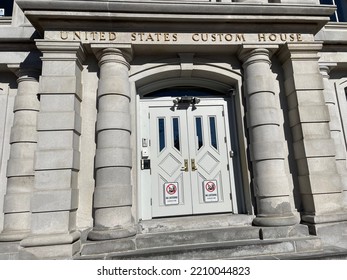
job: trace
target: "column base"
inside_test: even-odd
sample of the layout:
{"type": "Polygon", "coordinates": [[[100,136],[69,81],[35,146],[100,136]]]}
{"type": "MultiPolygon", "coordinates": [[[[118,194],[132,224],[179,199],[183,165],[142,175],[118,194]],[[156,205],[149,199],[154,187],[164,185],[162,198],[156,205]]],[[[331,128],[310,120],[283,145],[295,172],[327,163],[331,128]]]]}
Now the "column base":
{"type": "Polygon", "coordinates": [[[68,260],[73,259],[73,256],[77,254],[80,250],[81,244],[80,240],[79,240],[71,244],[44,246],[37,247],[23,248],[19,251],[19,260],[50,260],[48,259],[55,260],[68,260]]]}
{"type": "Polygon", "coordinates": [[[128,227],[105,228],[94,228],[89,232],[88,236],[88,240],[95,241],[108,240],[125,238],[135,236],[137,233],[137,228],[134,226],[130,226],[128,227]]]}
{"type": "Polygon", "coordinates": [[[77,231],[72,232],[64,234],[38,235],[33,235],[26,238],[19,244],[23,247],[19,252],[19,259],[23,260],[42,259],[72,259],[73,256],[80,251],[81,245],[80,236],[82,235],[77,231]]]}
{"type": "Polygon", "coordinates": [[[3,231],[0,235],[0,242],[13,242],[22,241],[22,240],[30,235],[30,231],[28,230],[24,230],[26,231],[3,231]]]}
{"type": "Polygon", "coordinates": [[[253,220],[253,224],[256,226],[269,227],[291,226],[295,225],[299,223],[299,218],[293,215],[291,216],[258,216],[253,220]]]}

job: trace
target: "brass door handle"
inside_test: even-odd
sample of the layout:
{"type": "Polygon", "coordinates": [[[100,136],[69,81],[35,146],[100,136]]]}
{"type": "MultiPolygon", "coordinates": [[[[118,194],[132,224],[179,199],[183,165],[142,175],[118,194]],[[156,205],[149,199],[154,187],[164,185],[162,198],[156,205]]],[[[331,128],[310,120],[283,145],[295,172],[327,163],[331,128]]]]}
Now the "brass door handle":
{"type": "Polygon", "coordinates": [[[195,159],[192,159],[191,161],[192,171],[196,171],[197,169],[197,168],[196,164],[195,159]]]}
{"type": "Polygon", "coordinates": [[[188,159],[185,159],[184,161],[184,165],[181,169],[181,171],[188,172],[189,170],[188,163],[188,159]]]}

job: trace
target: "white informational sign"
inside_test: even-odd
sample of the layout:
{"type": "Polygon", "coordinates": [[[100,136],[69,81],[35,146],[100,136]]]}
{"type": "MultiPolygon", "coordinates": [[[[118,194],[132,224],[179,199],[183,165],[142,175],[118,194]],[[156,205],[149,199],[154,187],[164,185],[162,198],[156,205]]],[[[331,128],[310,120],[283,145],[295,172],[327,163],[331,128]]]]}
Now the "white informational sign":
{"type": "Polygon", "coordinates": [[[207,181],[203,181],[204,197],[204,201],[207,202],[218,202],[218,193],[217,180],[205,180],[207,181]]]}
{"type": "Polygon", "coordinates": [[[164,191],[165,205],[177,205],[179,204],[179,200],[178,191],[179,191],[177,182],[172,182],[170,183],[165,183],[164,186],[164,191]]]}

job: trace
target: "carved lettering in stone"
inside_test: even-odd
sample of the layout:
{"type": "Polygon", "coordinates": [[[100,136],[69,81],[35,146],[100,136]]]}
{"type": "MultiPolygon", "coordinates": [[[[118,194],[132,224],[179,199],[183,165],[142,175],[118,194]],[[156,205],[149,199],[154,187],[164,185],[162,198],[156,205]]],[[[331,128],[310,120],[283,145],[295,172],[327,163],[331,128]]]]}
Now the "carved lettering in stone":
{"type": "Polygon", "coordinates": [[[177,33],[132,33],[131,36],[131,41],[134,42],[138,41],[143,42],[176,42],[178,38],[177,37],[177,33]]]}
{"type": "Polygon", "coordinates": [[[287,42],[299,42],[303,41],[302,36],[302,34],[298,33],[292,33],[288,34],[284,33],[279,34],[273,33],[267,34],[263,33],[259,33],[258,36],[258,41],[261,42],[274,42],[278,41],[287,42]]]}
{"type": "Polygon", "coordinates": [[[67,31],[61,31],[60,34],[60,39],[63,40],[85,41],[115,41],[117,38],[117,33],[115,32],[96,32],[76,31],[71,32],[67,31]]]}
{"type": "Polygon", "coordinates": [[[107,42],[139,44],[190,44],[231,44],[254,43],[276,43],[314,41],[313,35],[294,33],[180,33],[158,32],[134,32],[130,33],[126,32],[100,31],[61,31],[58,33],[54,31],[49,31],[45,33],[45,39],[59,39],[65,41],[79,41],[87,43],[90,42],[107,42]]]}
{"type": "Polygon", "coordinates": [[[246,41],[245,36],[244,34],[240,34],[222,33],[196,33],[192,35],[192,40],[195,42],[201,42],[199,41],[206,42],[233,42],[244,42],[246,41]]]}

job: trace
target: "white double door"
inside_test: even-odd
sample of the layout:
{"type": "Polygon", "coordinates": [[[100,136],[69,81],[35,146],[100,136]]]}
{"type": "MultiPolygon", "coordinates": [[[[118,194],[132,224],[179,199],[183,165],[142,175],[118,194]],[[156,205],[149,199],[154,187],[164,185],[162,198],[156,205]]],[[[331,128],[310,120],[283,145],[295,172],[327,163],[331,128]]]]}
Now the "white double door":
{"type": "Polygon", "coordinates": [[[228,125],[225,112],[225,104],[213,105],[207,103],[191,107],[180,109],[170,106],[148,106],[149,116],[150,144],[149,151],[151,166],[150,176],[151,180],[152,208],[152,217],[157,217],[226,212],[232,212],[232,192],[234,181],[231,165],[232,163],[230,143],[230,136],[227,132],[228,125]]]}

